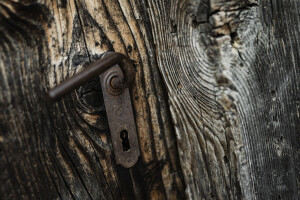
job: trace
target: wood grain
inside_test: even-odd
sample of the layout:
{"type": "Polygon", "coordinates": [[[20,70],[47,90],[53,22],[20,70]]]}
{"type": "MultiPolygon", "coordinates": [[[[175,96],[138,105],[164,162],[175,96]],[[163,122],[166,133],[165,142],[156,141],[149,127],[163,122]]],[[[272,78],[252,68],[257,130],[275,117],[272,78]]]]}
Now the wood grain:
{"type": "Polygon", "coordinates": [[[220,0],[209,0],[155,1],[149,0],[148,5],[159,67],[167,88],[173,122],[175,126],[181,164],[187,186],[186,191],[188,199],[299,199],[299,98],[299,34],[299,4],[297,0],[277,1],[234,0],[230,1],[220,0]]]}
{"type": "Polygon", "coordinates": [[[0,1],[0,69],[1,134],[0,187],[1,199],[151,199],[180,199],[184,197],[184,185],[178,158],[176,142],[164,90],[154,55],[153,42],[144,21],[139,20],[141,5],[137,2],[121,1],[0,1]],[[137,165],[129,170],[116,165],[115,163],[99,79],[92,80],[62,100],[52,105],[45,101],[44,96],[47,90],[79,71],[98,58],[106,51],[115,51],[125,53],[132,59],[136,72],[136,84],[131,92],[134,106],[141,152],[142,154],[137,165]]]}
{"type": "Polygon", "coordinates": [[[28,0],[18,1],[0,0],[0,182],[0,199],[223,199],[299,199],[300,184],[299,165],[300,95],[299,91],[300,63],[299,41],[300,19],[300,3],[296,0],[166,0],[162,1],[148,0],[105,0],[97,1],[74,0],[40,1],[28,0]],[[141,152],[140,161],[130,170],[115,165],[111,141],[99,79],[92,80],[60,101],[52,105],[45,101],[44,95],[47,90],[86,67],[90,63],[99,58],[106,51],[120,52],[129,56],[136,70],[134,87],[131,91],[141,152]]]}

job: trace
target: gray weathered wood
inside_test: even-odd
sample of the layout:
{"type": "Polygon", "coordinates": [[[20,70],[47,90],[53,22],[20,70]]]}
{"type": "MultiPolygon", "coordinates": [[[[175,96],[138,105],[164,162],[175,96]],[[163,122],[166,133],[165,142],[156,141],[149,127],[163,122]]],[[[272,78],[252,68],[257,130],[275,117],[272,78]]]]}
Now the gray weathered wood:
{"type": "Polygon", "coordinates": [[[300,69],[299,34],[300,26],[299,22],[300,2],[296,0],[276,1],[234,0],[230,1],[220,0],[209,0],[153,1],[148,2],[153,35],[156,46],[157,58],[168,92],[173,121],[176,129],[180,159],[185,181],[187,185],[186,194],[191,199],[262,199],[299,199],[299,143],[299,112],[300,100],[299,85],[300,69]]]}

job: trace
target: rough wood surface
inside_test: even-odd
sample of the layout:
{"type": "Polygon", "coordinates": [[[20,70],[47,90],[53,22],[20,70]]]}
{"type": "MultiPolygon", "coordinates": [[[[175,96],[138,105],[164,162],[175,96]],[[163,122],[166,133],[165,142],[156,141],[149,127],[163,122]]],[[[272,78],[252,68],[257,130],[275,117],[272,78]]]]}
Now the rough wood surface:
{"type": "Polygon", "coordinates": [[[204,0],[160,1],[148,0],[149,10],[159,67],[167,87],[173,121],[176,129],[180,159],[186,185],[186,194],[191,199],[271,199],[299,199],[299,168],[300,164],[299,153],[299,127],[300,123],[299,118],[300,95],[299,91],[300,63],[299,38],[300,2],[296,0],[279,1],[275,0],[266,1],[246,0],[204,0]]]}
{"type": "Polygon", "coordinates": [[[300,46],[300,2],[296,0],[111,0],[12,1],[0,0],[0,139],[0,199],[183,199],[299,199],[300,95],[300,46]],[[140,162],[132,169],[127,170],[115,165],[101,90],[97,79],[80,88],[58,103],[51,105],[44,100],[44,92],[80,70],[108,50],[125,53],[131,58],[136,70],[136,84],[131,92],[134,106],[141,152],[140,162]]]}
{"type": "Polygon", "coordinates": [[[0,162],[0,199],[151,199],[182,199],[184,195],[184,185],[178,158],[175,137],[164,90],[154,56],[153,43],[141,11],[139,2],[110,0],[94,1],[73,0],[69,1],[31,1],[0,1],[0,120],[1,126],[0,149],[1,153],[0,162]],[[134,106],[141,152],[140,160],[134,168],[127,170],[115,165],[113,152],[99,80],[96,79],[75,91],[61,101],[52,105],[47,103],[44,98],[45,92],[68,77],[81,70],[91,62],[99,58],[105,51],[115,51],[125,53],[131,58],[136,70],[136,82],[132,92],[132,97],[134,106]]]}

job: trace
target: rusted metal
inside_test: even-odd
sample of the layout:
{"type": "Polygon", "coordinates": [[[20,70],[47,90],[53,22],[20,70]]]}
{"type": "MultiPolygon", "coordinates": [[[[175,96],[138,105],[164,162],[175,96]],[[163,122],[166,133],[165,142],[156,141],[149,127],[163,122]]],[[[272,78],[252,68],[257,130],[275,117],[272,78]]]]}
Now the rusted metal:
{"type": "Polygon", "coordinates": [[[134,70],[132,67],[128,58],[121,53],[108,52],[98,61],[92,64],[81,72],[52,89],[48,93],[48,97],[50,101],[55,101],[96,76],[100,76],[101,83],[104,100],[114,151],[116,163],[128,168],[132,167],[137,161],[140,154],[135,121],[131,101],[129,90],[129,86],[133,83],[134,75],[134,70]]]}
{"type": "Polygon", "coordinates": [[[115,154],[116,163],[121,165],[127,168],[132,167],[137,161],[140,154],[138,141],[135,122],[133,112],[129,90],[128,88],[120,88],[116,89],[111,86],[112,79],[121,78],[124,76],[119,65],[115,65],[104,72],[100,76],[104,101],[106,109],[111,136],[115,154]]]}
{"type": "Polygon", "coordinates": [[[119,64],[124,74],[124,78],[120,81],[123,88],[128,87],[133,83],[134,77],[134,70],[130,63],[130,60],[124,55],[120,53],[110,52],[106,52],[102,58],[89,66],[79,73],[63,82],[48,92],[48,99],[51,101],[55,101],[87,82],[91,79],[97,76],[112,66],[119,64]]]}

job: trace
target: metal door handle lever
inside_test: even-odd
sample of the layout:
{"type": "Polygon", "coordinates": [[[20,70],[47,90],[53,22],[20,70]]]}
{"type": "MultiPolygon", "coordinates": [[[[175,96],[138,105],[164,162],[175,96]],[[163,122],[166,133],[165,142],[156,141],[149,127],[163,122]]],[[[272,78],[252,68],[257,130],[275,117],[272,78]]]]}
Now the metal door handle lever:
{"type": "Polygon", "coordinates": [[[101,83],[104,100],[114,151],[116,163],[128,168],[133,166],[137,161],[140,154],[135,122],[133,112],[129,90],[129,86],[134,82],[134,70],[128,58],[124,54],[112,52],[106,52],[102,58],[74,76],[64,81],[59,85],[55,87],[48,92],[48,97],[51,102],[55,101],[72,91],[96,76],[100,76],[101,83]]]}
{"type": "Polygon", "coordinates": [[[130,63],[130,60],[124,55],[120,53],[111,52],[107,52],[101,59],[93,63],[81,72],[70,78],[66,80],[59,85],[53,88],[48,92],[48,96],[49,100],[53,102],[57,100],[90,80],[91,79],[99,75],[111,67],[117,64],[120,64],[122,68],[122,72],[125,73],[125,78],[117,81],[113,81],[113,87],[125,88],[130,86],[134,79],[134,71],[130,63]]]}

